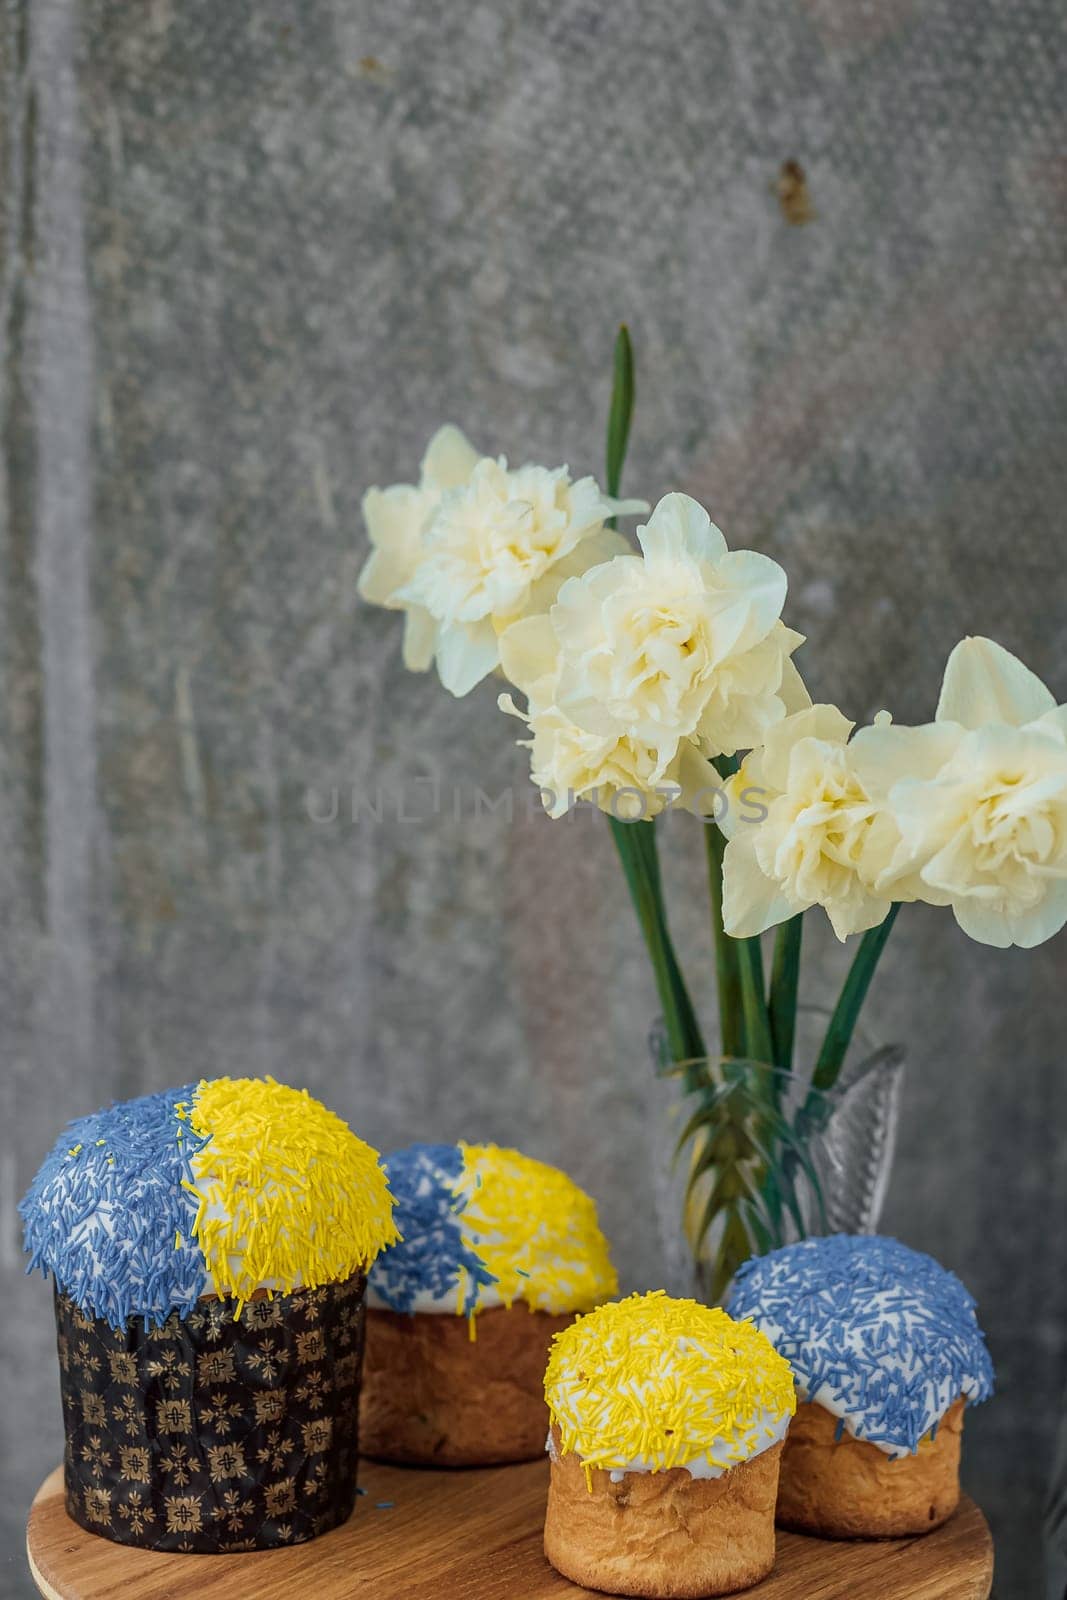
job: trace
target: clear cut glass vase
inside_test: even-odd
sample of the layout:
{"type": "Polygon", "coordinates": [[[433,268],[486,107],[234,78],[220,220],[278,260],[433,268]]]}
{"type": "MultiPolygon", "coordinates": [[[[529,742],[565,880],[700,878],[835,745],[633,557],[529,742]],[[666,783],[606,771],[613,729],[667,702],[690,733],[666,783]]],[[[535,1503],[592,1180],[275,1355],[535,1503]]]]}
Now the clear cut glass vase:
{"type": "Polygon", "coordinates": [[[721,1304],[739,1264],[749,1257],[814,1234],[875,1232],[890,1178],[897,1131],[904,1051],[898,1044],[876,1048],[859,1039],[836,1085],[825,1093],[811,1088],[811,1066],[830,1014],[814,1006],[798,1008],[796,1066],[791,1072],[754,1062],[708,1057],[682,1063],[671,1062],[660,1024],[651,1032],[650,1045],[656,1076],[654,1187],[665,1284],[670,1291],[721,1304]]]}

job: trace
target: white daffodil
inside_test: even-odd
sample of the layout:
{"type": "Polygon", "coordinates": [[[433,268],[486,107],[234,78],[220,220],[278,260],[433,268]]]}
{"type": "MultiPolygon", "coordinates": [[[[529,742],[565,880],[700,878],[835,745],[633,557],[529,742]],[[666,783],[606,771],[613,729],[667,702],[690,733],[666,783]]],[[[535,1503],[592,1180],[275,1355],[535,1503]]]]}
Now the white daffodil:
{"type": "Polygon", "coordinates": [[[509,471],[506,461],[483,458],[474,468],[466,483],[444,494],[422,536],[422,550],[412,573],[398,593],[402,601],[422,608],[434,621],[436,662],[443,685],[458,697],[468,692],[500,663],[499,635],[517,619],[547,610],[564,580],[629,548],[621,536],[603,526],[607,517],[648,508],[643,501],[616,501],[604,495],[590,476],[573,483],[566,467],[550,470],[533,464],[509,471]]]}
{"type": "Polygon", "coordinates": [[[991,640],[969,637],[955,647],[947,664],[935,722],[920,728],[871,728],[855,736],[856,760],[871,790],[887,808],[898,836],[894,851],[878,879],[879,890],[897,900],[917,900],[951,906],[959,926],[976,941],[1000,947],[1035,947],[1067,924],[1067,707],[1057,705],[1048,688],[1019,660],[991,640]]]}
{"type": "Polygon", "coordinates": [[[759,744],[768,729],[788,713],[810,703],[789,656],[802,639],[779,622],[786,593],[786,575],[773,560],[749,551],[732,552],[704,509],[687,495],[670,494],[659,502],[647,524],[636,531],[642,554],[621,555],[563,584],[550,614],[560,651],[556,704],[580,727],[603,738],[623,736],[658,752],[660,763],[670,762],[681,740],[692,739],[708,757],[759,744]]]}
{"type": "Polygon", "coordinates": [[[727,787],[728,805],[720,824],[728,837],[724,860],[723,918],[726,931],[735,938],[754,935],[816,904],[824,908],[839,940],[879,924],[890,910],[890,898],[873,887],[896,835],[888,839],[880,827],[881,813],[855,768],[848,739],[853,726],[834,705],[817,704],[787,717],[771,729],[762,748],[750,755],[727,787]]]}
{"type": "Polygon", "coordinates": [[[437,636],[437,625],[424,606],[402,597],[401,591],[410,582],[423,556],[422,535],[444,493],[467,483],[480,457],[459,429],[448,424],[435,433],[422,460],[419,485],[397,484],[384,489],[373,487],[364,496],[362,508],[372,548],[357,581],[358,592],[369,602],[405,612],[403,659],[409,670],[426,670],[433,660],[437,636]]]}
{"type": "Polygon", "coordinates": [[[541,792],[543,804],[551,817],[560,817],[582,799],[622,820],[652,819],[669,806],[679,805],[703,815],[711,812],[722,786],[717,773],[690,739],[679,741],[669,756],[621,730],[594,732],[575,723],[557,703],[560,656],[558,639],[548,616],[543,615],[516,622],[500,639],[503,672],[527,697],[527,711],[519,711],[510,693],[499,696],[499,706],[526,723],[531,737],[518,742],[531,751],[531,777],[541,792]]]}

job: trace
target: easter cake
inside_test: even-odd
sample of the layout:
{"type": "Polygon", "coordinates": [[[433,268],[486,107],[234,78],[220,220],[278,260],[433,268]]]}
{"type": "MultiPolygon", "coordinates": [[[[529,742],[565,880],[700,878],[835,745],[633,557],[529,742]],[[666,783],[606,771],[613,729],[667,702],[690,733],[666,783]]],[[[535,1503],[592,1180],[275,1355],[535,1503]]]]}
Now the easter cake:
{"type": "Polygon", "coordinates": [[[387,1181],[376,1153],[319,1102],[274,1080],[220,1078],[120,1103],[70,1124],[40,1168],[20,1208],[29,1263],[54,1279],[64,1424],[66,1507],[75,1522],[114,1541],[162,1550],[208,1552],[266,1548],[300,1542],[341,1523],[353,1510],[366,1271],[380,1250],[397,1239],[387,1181]]]}
{"type": "Polygon", "coordinates": [[[555,1337],[545,1379],[545,1393],[551,1417],[549,1495],[545,1527],[545,1554],[560,1573],[586,1588],[637,1596],[698,1597],[731,1594],[760,1581],[772,1569],[775,1553],[774,1510],[782,1443],[795,1407],[793,1378],[787,1363],[751,1324],[734,1322],[724,1311],[654,1292],[602,1306],[555,1337]]]}
{"type": "Polygon", "coordinates": [[[361,1446],[365,1455],[407,1464],[480,1465],[533,1459],[543,1453],[548,1419],[541,1385],[552,1335],[616,1292],[617,1282],[592,1200],[561,1171],[511,1149],[462,1143],[410,1145],[385,1159],[401,1240],[379,1255],[368,1283],[367,1349],[362,1396],[361,1446]]]}
{"type": "Polygon", "coordinates": [[[750,1318],[794,1368],[800,1402],[784,1445],[777,1518],[785,1526],[830,1537],[882,1537],[924,1533],[944,1523],[958,1505],[961,1438],[965,1405],[986,1399],[993,1390],[992,1367],[970,1295],[959,1280],[930,1257],[885,1237],[838,1235],[801,1241],[745,1263],[738,1272],[729,1303],[732,1316],[750,1318]]]}

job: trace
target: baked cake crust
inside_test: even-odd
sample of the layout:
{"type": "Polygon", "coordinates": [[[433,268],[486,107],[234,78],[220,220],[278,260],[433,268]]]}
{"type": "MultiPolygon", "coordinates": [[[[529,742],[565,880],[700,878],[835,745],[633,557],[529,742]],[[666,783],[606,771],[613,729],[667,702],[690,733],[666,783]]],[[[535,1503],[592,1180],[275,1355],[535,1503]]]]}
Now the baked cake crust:
{"type": "Polygon", "coordinates": [[[921,1441],[917,1452],[893,1459],[874,1445],[846,1433],[835,1443],[839,1420],[817,1403],[801,1402],[784,1441],[776,1518],[781,1526],[816,1535],[834,1538],[901,1537],[929,1532],[944,1523],[954,1512],[959,1502],[959,1464],[965,1402],[961,1397],[950,1408],[938,1426],[934,1438],[921,1441]]]}
{"type": "Polygon", "coordinates": [[[454,1466],[489,1465],[535,1460],[544,1454],[549,1418],[543,1391],[543,1378],[552,1336],[574,1320],[574,1313],[552,1314],[517,1303],[512,1307],[491,1307],[477,1313],[472,1341],[467,1317],[446,1313],[400,1313],[374,1308],[367,1310],[367,1341],[362,1388],[360,1434],[361,1453],[375,1459],[403,1464],[454,1466]]]}
{"type": "MultiPolygon", "coordinates": [[[[581,1586],[614,1594],[694,1600],[740,1592],[769,1575],[775,1559],[774,1511],[782,1446],[780,1442],[715,1478],[693,1478],[684,1467],[652,1473],[629,1472],[613,1483],[610,1471],[590,1468],[591,1489],[578,1455],[553,1456],[544,1538],[545,1556],[559,1572],[581,1586]]],[[[553,1427],[553,1442],[558,1453],[559,1433],[553,1427]]]]}

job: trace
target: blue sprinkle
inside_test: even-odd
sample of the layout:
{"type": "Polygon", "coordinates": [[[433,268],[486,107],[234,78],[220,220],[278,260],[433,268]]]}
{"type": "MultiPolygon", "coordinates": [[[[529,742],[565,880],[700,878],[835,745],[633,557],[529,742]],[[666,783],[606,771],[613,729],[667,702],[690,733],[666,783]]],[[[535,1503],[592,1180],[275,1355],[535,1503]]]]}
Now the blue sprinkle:
{"type": "Polygon", "coordinates": [[[384,1500],[376,1502],[376,1509],[390,1509],[394,1508],[394,1502],[390,1500],[384,1500]]]}
{"type": "Polygon", "coordinates": [[[792,1366],[802,1398],[816,1397],[824,1388],[843,1417],[834,1437],[840,1438],[845,1423],[853,1435],[881,1446],[891,1457],[912,1452],[961,1394],[971,1403],[986,1400],[993,1391],[992,1365],[976,1318],[974,1301],[960,1281],[931,1258],[886,1237],[837,1235],[803,1241],[746,1262],[737,1273],[728,1309],[737,1318],[752,1318],[792,1366]]]}
{"type": "Polygon", "coordinates": [[[368,1492],[366,1488],[362,1486],[357,1485],[356,1492],[357,1496],[366,1496],[368,1492]]]}
{"type": "Polygon", "coordinates": [[[19,1206],[30,1270],[49,1274],[85,1315],[104,1318],[113,1328],[123,1328],[132,1317],[143,1317],[147,1325],[162,1324],[174,1309],[186,1316],[202,1292],[207,1274],[199,1249],[174,1249],[175,1234],[190,1239],[197,1201],[179,1183],[189,1172],[189,1158],[206,1144],[175,1115],[176,1103],[193,1099],[195,1084],[176,1089],[124,1102],[70,1123],[46,1158],[19,1206]],[[181,1146],[176,1134],[185,1127],[181,1146]]]}
{"type": "Polygon", "coordinates": [[[386,1157],[383,1163],[395,1202],[394,1219],[402,1240],[379,1255],[369,1277],[369,1285],[393,1311],[411,1312],[417,1295],[426,1292],[437,1300],[455,1291],[462,1270],[466,1273],[466,1292],[463,1309],[468,1314],[475,1309],[480,1287],[497,1281],[478,1255],[465,1244],[459,1220],[466,1202],[454,1189],[463,1172],[463,1152],[455,1145],[415,1143],[386,1157]]]}

